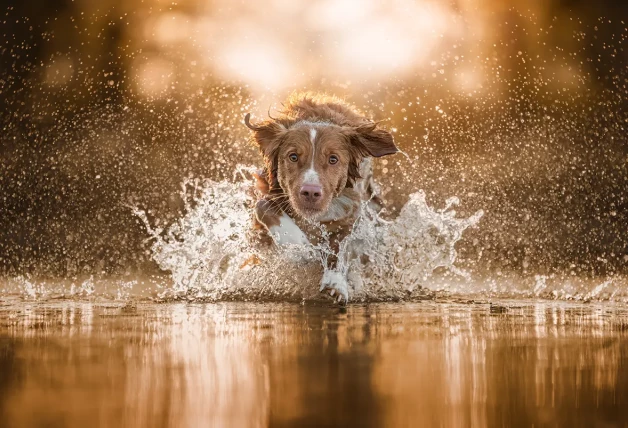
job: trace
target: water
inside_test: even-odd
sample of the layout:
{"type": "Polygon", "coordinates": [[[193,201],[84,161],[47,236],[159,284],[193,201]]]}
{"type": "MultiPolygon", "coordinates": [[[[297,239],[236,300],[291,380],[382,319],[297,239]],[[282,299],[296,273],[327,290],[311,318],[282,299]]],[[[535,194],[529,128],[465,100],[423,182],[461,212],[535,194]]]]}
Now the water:
{"type": "MultiPolygon", "coordinates": [[[[182,297],[198,299],[227,299],[236,294],[242,298],[267,299],[273,297],[312,299],[317,293],[322,271],[327,269],[327,259],[332,253],[338,257],[337,270],[349,277],[349,298],[354,301],[370,301],[409,297],[426,282],[436,268],[444,268],[464,276],[454,265],[456,258],[455,244],[460,240],[465,229],[478,223],[483,214],[481,210],[466,219],[458,219],[451,208],[459,203],[457,198],[450,198],[442,210],[435,210],[428,206],[423,191],[410,194],[409,200],[394,219],[386,221],[364,203],[350,234],[340,243],[338,253],[333,252],[327,240],[317,245],[294,245],[278,249],[251,243],[252,211],[256,201],[253,182],[246,179],[244,173],[255,168],[238,167],[235,181],[211,182],[184,182],[180,197],[185,201],[184,215],[166,228],[154,228],[144,211],[134,207],[135,214],[142,219],[153,241],[151,249],[153,258],[163,270],[170,272],[174,283],[172,289],[162,293],[159,297],[182,297]]],[[[322,226],[323,238],[327,237],[322,226]]]]}
{"type": "Polygon", "coordinates": [[[437,426],[449,427],[532,426],[628,426],[628,307],[616,304],[582,304],[528,300],[464,303],[449,301],[426,301],[421,303],[350,305],[345,311],[318,304],[227,303],[101,304],[77,302],[29,302],[4,298],[0,307],[0,413],[5,427],[162,426],[185,427],[208,426],[437,426]]]}

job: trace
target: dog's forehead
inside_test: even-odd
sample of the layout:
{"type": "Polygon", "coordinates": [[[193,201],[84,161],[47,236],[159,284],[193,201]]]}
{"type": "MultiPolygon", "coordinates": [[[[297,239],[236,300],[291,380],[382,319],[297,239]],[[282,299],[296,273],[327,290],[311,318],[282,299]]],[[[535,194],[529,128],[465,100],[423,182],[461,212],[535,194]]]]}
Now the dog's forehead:
{"type": "Polygon", "coordinates": [[[332,151],[335,152],[343,152],[348,150],[349,141],[347,141],[339,127],[322,128],[317,134],[316,147],[322,152],[332,151]]]}
{"type": "Polygon", "coordinates": [[[302,127],[292,127],[287,130],[285,135],[282,139],[282,147],[294,148],[298,147],[299,148],[310,150],[309,147],[311,147],[312,143],[311,137],[308,128],[302,127]]]}
{"type": "Polygon", "coordinates": [[[296,130],[301,137],[306,137],[310,143],[314,144],[323,143],[327,141],[340,139],[343,130],[337,125],[327,122],[316,122],[302,121],[295,124],[291,129],[296,130]]]}
{"type": "Polygon", "coordinates": [[[309,159],[313,155],[333,153],[345,153],[348,151],[347,142],[343,135],[342,127],[328,122],[320,122],[300,121],[291,126],[283,140],[283,150],[297,150],[302,156],[306,156],[309,159]]]}

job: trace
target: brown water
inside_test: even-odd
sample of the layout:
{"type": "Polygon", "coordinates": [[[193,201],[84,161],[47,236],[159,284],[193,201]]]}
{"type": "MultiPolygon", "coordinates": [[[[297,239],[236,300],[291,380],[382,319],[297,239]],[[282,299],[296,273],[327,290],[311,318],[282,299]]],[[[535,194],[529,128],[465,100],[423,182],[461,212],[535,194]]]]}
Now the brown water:
{"type": "Polygon", "coordinates": [[[4,300],[0,309],[0,423],[4,427],[103,427],[408,426],[477,427],[512,426],[627,427],[628,419],[628,307],[611,304],[568,304],[563,302],[507,301],[492,309],[488,303],[425,302],[412,304],[350,305],[345,311],[326,305],[235,303],[203,304],[127,304],[75,302],[25,302],[4,300]]]}

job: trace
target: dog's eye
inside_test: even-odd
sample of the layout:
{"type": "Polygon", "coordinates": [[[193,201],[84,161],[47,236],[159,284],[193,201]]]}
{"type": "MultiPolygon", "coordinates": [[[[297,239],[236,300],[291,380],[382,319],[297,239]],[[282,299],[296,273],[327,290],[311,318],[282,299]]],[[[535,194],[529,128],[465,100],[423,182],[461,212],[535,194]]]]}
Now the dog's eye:
{"type": "Polygon", "coordinates": [[[338,157],[335,155],[331,155],[329,158],[329,163],[332,164],[332,165],[337,163],[338,161],[338,157]]]}
{"type": "Polygon", "coordinates": [[[288,156],[291,162],[297,162],[298,160],[298,155],[295,153],[290,153],[292,154],[288,154],[290,155],[288,156]]]}

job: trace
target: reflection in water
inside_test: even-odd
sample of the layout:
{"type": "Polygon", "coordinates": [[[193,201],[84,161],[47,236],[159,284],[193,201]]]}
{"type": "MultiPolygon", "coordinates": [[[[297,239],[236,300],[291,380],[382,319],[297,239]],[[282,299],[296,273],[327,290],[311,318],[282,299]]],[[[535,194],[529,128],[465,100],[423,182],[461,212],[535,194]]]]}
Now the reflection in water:
{"type": "Polygon", "coordinates": [[[134,307],[87,303],[6,303],[0,310],[0,417],[14,427],[47,426],[58,427],[107,426],[327,426],[331,425],[378,426],[591,426],[597,423],[620,427],[628,425],[628,343],[628,309],[624,306],[575,305],[518,301],[502,313],[482,304],[430,303],[394,305],[388,304],[349,307],[344,313],[330,307],[281,304],[153,304],[134,307]]]}
{"type": "Polygon", "coordinates": [[[245,330],[243,323],[233,323],[231,330],[225,325],[227,318],[225,308],[175,306],[172,311],[158,312],[142,323],[141,346],[133,350],[133,357],[127,364],[127,395],[125,421],[134,426],[153,426],[158,421],[163,421],[168,426],[197,426],[200,420],[212,426],[221,426],[226,421],[235,426],[263,426],[268,417],[268,369],[254,353],[255,349],[249,345],[254,336],[245,330]],[[160,376],[160,370],[165,371],[166,375],[160,376]]]}

